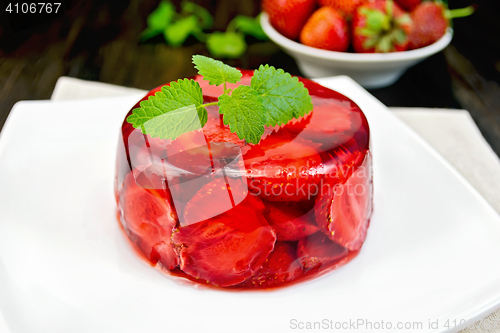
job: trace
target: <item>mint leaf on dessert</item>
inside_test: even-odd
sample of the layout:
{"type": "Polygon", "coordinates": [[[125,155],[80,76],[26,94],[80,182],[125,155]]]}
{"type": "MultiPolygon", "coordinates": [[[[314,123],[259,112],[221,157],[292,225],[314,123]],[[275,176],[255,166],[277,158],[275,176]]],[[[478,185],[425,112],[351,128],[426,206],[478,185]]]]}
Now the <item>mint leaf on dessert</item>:
{"type": "Polygon", "coordinates": [[[231,95],[224,94],[220,96],[218,104],[219,108],[219,113],[223,114],[223,118],[224,124],[229,125],[231,132],[236,133],[240,139],[243,139],[251,143],[258,144],[264,132],[264,127],[266,119],[265,114],[265,109],[261,99],[255,90],[248,86],[242,85],[233,90],[231,95]]]}
{"type": "Polygon", "coordinates": [[[184,79],[176,82],[171,82],[169,86],[163,86],[161,90],[146,100],[141,102],[139,108],[134,109],[132,114],[127,118],[127,122],[131,123],[135,128],[140,128],[144,134],[149,134],[153,137],[159,137],[163,139],[173,139],[182,134],[203,127],[207,121],[208,117],[206,109],[202,105],[203,101],[203,97],[201,88],[195,80],[184,79]],[[196,110],[196,112],[190,112],[190,110],[196,110]]]}
{"type": "Polygon", "coordinates": [[[271,126],[286,124],[293,118],[298,118],[310,112],[313,108],[312,100],[308,91],[298,79],[285,72],[281,69],[276,69],[272,66],[266,65],[262,65],[255,71],[251,81],[251,86],[258,94],[262,98],[264,106],[266,110],[266,125],[271,126]]]}
{"type": "Polygon", "coordinates": [[[142,125],[143,130],[152,137],[158,137],[164,139],[175,139],[179,136],[185,133],[196,130],[201,129],[202,127],[197,111],[196,105],[191,105],[168,112],[155,117],[149,120],[142,125]]]}
{"type": "Polygon", "coordinates": [[[237,69],[233,67],[227,65],[220,61],[214,60],[214,59],[199,55],[194,55],[192,58],[193,63],[195,64],[195,68],[198,69],[198,73],[204,77],[204,80],[208,80],[210,85],[214,85],[218,86],[227,82],[230,83],[237,83],[242,78],[242,73],[237,69]]]}
{"type": "Polygon", "coordinates": [[[169,86],[163,86],[159,92],[140,103],[140,107],[133,110],[127,121],[145,134],[164,139],[174,139],[184,133],[202,128],[208,120],[208,114],[205,107],[217,105],[224,124],[229,126],[230,131],[237,134],[239,138],[253,144],[259,143],[264,133],[264,127],[286,124],[294,118],[298,119],[311,111],[313,107],[308,91],[298,79],[283,71],[267,65],[256,70],[249,86],[241,85],[233,90],[226,87],[227,83],[236,83],[242,79],[241,71],[216,60],[196,54],[192,59],[199,72],[212,85],[224,85],[223,93],[216,101],[203,104],[203,95],[200,85],[192,79],[185,79],[175,82],[171,82],[169,86]]]}

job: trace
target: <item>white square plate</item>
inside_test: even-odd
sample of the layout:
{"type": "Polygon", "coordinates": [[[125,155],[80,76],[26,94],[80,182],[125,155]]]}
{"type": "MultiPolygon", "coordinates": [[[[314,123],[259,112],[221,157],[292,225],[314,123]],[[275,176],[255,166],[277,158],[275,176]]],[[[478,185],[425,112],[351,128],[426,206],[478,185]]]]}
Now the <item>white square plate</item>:
{"type": "Polygon", "coordinates": [[[343,326],[342,331],[369,331],[390,325],[395,332],[401,324],[420,332],[456,331],[498,308],[500,304],[500,265],[495,265],[500,251],[500,218],[479,194],[429,146],[395,117],[378,101],[346,76],[319,82],[343,93],[358,103],[365,112],[371,126],[374,162],[375,209],[366,242],[359,255],[347,265],[319,279],[271,292],[230,292],[215,290],[201,290],[166,277],[140,260],[129,246],[116,221],[113,188],[115,153],[119,128],[125,114],[140,96],[61,102],[20,102],[14,108],[0,137],[0,304],[3,315],[12,333],[25,332],[75,333],[85,332],[293,332],[319,321],[322,330],[329,330],[328,325],[343,326]]]}

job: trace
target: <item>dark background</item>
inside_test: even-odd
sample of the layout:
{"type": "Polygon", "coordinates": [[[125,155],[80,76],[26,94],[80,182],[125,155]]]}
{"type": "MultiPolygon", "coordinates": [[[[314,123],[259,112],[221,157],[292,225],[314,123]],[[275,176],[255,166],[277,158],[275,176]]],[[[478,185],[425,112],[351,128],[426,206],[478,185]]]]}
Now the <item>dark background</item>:
{"type": "MultiPolygon", "coordinates": [[[[190,60],[192,54],[208,54],[204,45],[190,39],[182,48],[172,48],[160,43],[142,44],[138,42],[141,31],[145,28],[147,15],[158,6],[159,0],[65,0],[61,14],[45,18],[8,16],[5,9],[9,1],[1,0],[0,7],[0,129],[12,107],[19,100],[49,99],[58,77],[67,76],[144,89],[148,90],[161,84],[196,74],[190,60]]],[[[369,91],[388,106],[462,108],[469,110],[486,139],[499,156],[500,154],[500,0],[449,0],[450,8],[464,7],[473,3],[477,4],[477,11],[471,17],[454,20],[455,36],[450,46],[444,51],[409,69],[397,83],[390,87],[369,91]]],[[[227,62],[243,68],[255,68],[262,63],[268,63],[297,75],[301,75],[294,61],[271,42],[260,43],[250,40],[250,47],[241,59],[227,62]]],[[[209,9],[215,18],[214,30],[224,30],[228,22],[238,14],[256,16],[260,11],[259,1],[209,0],[192,0],[209,9]]]]}

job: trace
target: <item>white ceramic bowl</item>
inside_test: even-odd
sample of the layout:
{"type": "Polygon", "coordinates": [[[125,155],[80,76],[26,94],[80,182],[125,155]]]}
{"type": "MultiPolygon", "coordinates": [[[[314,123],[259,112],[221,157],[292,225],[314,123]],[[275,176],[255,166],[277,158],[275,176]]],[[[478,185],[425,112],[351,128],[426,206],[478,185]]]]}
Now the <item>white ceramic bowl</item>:
{"type": "Polygon", "coordinates": [[[410,67],[432,55],[437,53],[444,49],[452,40],[453,33],[452,29],[448,29],[447,33],[438,41],[426,47],[409,51],[388,53],[384,54],[380,53],[376,53],[370,54],[339,52],[324,50],[307,46],[286,38],[273,28],[266,13],[262,13],[261,18],[261,25],[268,37],[282,48],[296,60],[299,68],[305,76],[312,78],[325,77],[339,75],[345,75],[349,76],[366,88],[380,88],[388,86],[392,84],[399,79],[402,74],[410,67]]]}

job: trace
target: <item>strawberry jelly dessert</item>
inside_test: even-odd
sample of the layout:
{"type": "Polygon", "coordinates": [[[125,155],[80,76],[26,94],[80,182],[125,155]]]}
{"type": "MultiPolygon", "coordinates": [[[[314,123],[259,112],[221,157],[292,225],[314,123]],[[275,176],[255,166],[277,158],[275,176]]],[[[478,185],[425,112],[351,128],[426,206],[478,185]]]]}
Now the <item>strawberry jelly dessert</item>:
{"type": "MultiPolygon", "coordinates": [[[[277,287],[321,275],[347,262],[357,254],[365,239],[372,209],[372,162],[369,147],[369,128],[366,118],[357,105],[344,96],[309,80],[300,78],[312,98],[313,111],[282,126],[266,127],[259,144],[251,144],[238,138],[222,121],[216,105],[207,106],[208,120],[203,128],[185,133],[173,140],[153,138],[124,121],[118,146],[116,188],[119,219],[127,236],[138,252],[153,265],[176,276],[181,276],[198,283],[238,289],[263,289],[277,287]]],[[[201,86],[205,103],[215,102],[224,88],[211,86],[198,75],[195,79],[201,86]]],[[[253,71],[243,71],[242,84],[249,84],[253,71]]],[[[160,87],[151,91],[143,100],[159,91],[160,87]]],[[[238,84],[229,84],[228,89],[235,88],[238,84]]]]}

